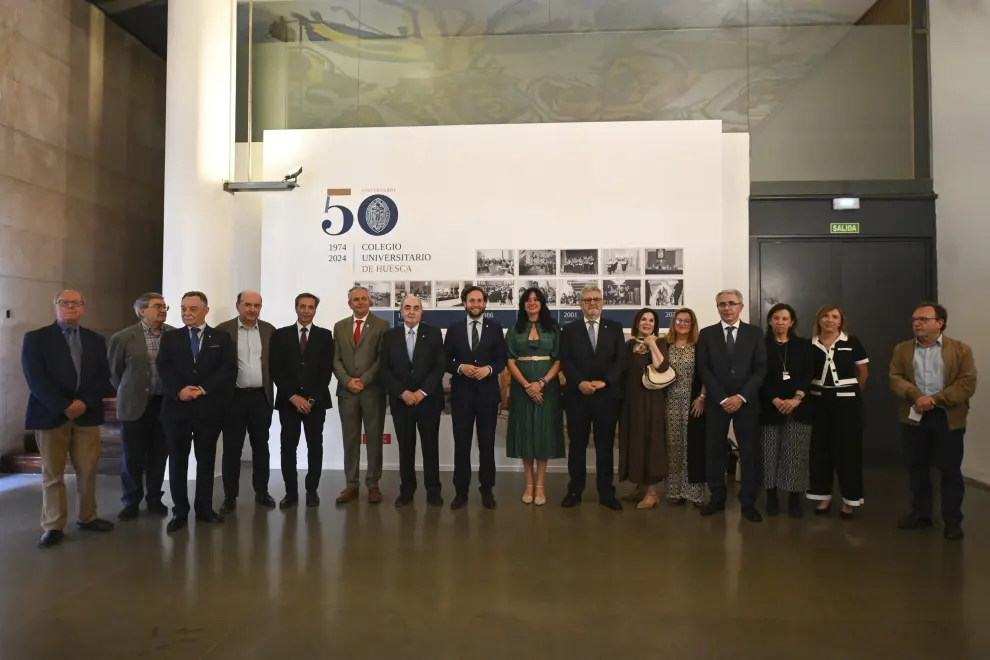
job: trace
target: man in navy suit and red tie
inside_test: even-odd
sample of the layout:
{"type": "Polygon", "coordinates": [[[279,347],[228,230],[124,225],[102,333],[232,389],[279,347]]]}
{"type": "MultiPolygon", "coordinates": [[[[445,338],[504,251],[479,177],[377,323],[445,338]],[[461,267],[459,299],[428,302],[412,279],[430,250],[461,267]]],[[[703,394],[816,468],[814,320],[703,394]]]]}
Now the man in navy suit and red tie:
{"type": "Polygon", "coordinates": [[[213,490],[217,444],[227,408],[232,398],[237,374],[237,355],[230,335],[207,325],[206,319],[209,309],[206,295],[196,290],[184,294],[181,303],[181,316],[184,326],[165,334],[162,338],[157,363],[164,393],[161,416],[168,447],[170,488],[173,501],[173,517],[167,525],[167,532],[174,532],[186,527],[190,508],[186,483],[190,448],[194,450],[197,463],[194,510],[197,521],[210,524],[222,523],[223,519],[213,508],[213,490]]]}
{"type": "Polygon", "coordinates": [[[485,317],[485,310],[488,298],[485,292],[476,285],[462,290],[461,299],[468,317],[447,329],[445,344],[447,371],[452,374],[451,389],[451,410],[455,447],[453,482],[456,494],[450,509],[457,510],[467,505],[471,476],[471,449],[475,426],[477,427],[479,454],[479,480],[483,508],[495,509],[496,502],[492,492],[495,482],[495,460],[494,456],[495,436],[501,393],[498,376],[505,369],[507,361],[507,348],[502,326],[496,321],[485,317]]]}

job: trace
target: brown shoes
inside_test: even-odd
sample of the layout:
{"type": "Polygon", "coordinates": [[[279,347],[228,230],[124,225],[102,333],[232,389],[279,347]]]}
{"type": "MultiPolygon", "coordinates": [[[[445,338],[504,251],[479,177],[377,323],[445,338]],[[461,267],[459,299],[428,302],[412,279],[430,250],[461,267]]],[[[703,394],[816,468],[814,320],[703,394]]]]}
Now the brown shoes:
{"type": "Polygon", "coordinates": [[[379,487],[375,486],[369,488],[368,497],[368,502],[372,504],[379,504],[382,500],[382,494],[379,487]]]}
{"type": "Polygon", "coordinates": [[[346,487],[338,496],[336,499],[336,504],[346,504],[355,500],[358,498],[359,492],[357,487],[346,487]]]}

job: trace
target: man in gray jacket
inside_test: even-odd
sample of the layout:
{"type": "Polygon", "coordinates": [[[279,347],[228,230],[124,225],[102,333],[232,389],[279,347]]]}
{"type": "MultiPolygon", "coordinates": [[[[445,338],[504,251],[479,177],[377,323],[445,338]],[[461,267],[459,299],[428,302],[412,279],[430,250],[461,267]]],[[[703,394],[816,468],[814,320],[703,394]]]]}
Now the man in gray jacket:
{"type": "Polygon", "coordinates": [[[175,329],[165,324],[168,308],[161,293],[150,292],[141,295],[134,303],[134,311],[141,321],[117,333],[109,340],[108,355],[112,384],[117,391],[116,405],[118,418],[122,424],[121,432],[123,455],[121,473],[123,510],[118,514],[118,520],[125,521],[137,518],[142,497],[146,499],[149,512],[165,518],[169,511],[162,502],[164,477],[168,452],[159,418],[163,397],[163,390],[156,363],[161,338],[164,332],[175,329]]]}

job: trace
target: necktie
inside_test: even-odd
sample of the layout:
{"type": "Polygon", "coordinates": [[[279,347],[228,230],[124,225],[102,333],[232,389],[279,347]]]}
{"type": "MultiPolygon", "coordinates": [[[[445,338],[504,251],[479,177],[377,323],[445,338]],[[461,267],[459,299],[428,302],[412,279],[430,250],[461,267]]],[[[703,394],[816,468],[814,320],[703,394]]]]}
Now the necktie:
{"type": "Polygon", "coordinates": [[[300,343],[300,353],[304,354],[306,350],[308,342],[308,330],[305,326],[301,330],[299,345],[300,343]]]}
{"type": "Polygon", "coordinates": [[[72,328],[67,329],[67,340],[71,358],[77,374],[77,389],[81,381],[81,370],[82,348],[78,328],[72,328]]]}
{"type": "Polygon", "coordinates": [[[588,331],[589,339],[591,343],[593,350],[596,350],[596,343],[595,327],[596,321],[588,321],[588,331]]]}
{"type": "Polygon", "coordinates": [[[736,328],[731,326],[726,329],[726,347],[728,355],[731,357],[734,351],[735,343],[734,337],[733,333],[736,328]]]}
{"type": "Polygon", "coordinates": [[[353,338],[354,344],[357,345],[361,335],[361,328],[364,321],[362,320],[356,320],[353,338]]]}
{"type": "Polygon", "coordinates": [[[409,358],[410,362],[412,362],[415,345],[415,334],[414,329],[410,328],[407,335],[407,351],[409,358]]]}
{"type": "Polygon", "coordinates": [[[471,349],[472,353],[476,353],[480,342],[480,338],[478,326],[479,322],[477,321],[472,321],[471,342],[471,349]]]}
{"type": "Polygon", "coordinates": [[[190,343],[192,355],[194,362],[197,360],[200,344],[200,335],[199,337],[200,330],[195,327],[189,327],[190,335],[190,343]]]}

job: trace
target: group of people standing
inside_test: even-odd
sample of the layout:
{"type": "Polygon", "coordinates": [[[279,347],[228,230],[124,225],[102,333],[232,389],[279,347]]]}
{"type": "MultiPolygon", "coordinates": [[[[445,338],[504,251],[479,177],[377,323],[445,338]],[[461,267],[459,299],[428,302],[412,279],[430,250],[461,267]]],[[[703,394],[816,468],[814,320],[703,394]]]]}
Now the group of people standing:
{"type": "MultiPolygon", "coordinates": [[[[86,303],[79,291],[63,291],[55,298],[56,323],[26,334],[21,360],[30,391],[26,427],[37,432],[43,471],[42,549],[60,543],[67,518],[64,475],[67,456],[77,470],[80,530],[109,532],[115,525],[96,516],[95,484],[104,398],[115,396],[123,446],[121,522],[137,518],[142,500],[153,515],[169,515],[162,501],[165,464],[169,459],[173,509],[167,532],[182,530],[191,511],[198,521],[214,525],[236,510],[244,439],[252,446],[254,500],[264,508],[277,506],[269,493],[269,428],[274,410],[279,414],[282,471],[287,493],[278,506],[284,509],[300,504],[295,457],[301,432],[306,439],[309,469],[304,483],[306,506],[318,506],[326,410],[332,407],[331,378],[336,377],[347,484],[335,501],[343,505],[358,499],[361,445],[367,446],[367,501],[381,503],[382,441],[387,399],[399,445],[401,484],[395,507],[411,505],[418,486],[415,466],[417,439],[421,447],[427,504],[443,506],[439,468],[439,427],[444,406],[444,375],[451,375],[451,412],[454,440],[453,511],[467,506],[471,480],[471,450],[477,436],[482,507],[495,509],[495,434],[502,395],[498,376],[506,368],[511,376],[507,454],[524,462],[524,504],[546,505],[545,475],[548,461],[567,457],[570,477],[562,507],[580,505],[587,478],[586,453],[594,437],[598,502],[611,510],[623,509],[614,487],[613,444],[619,428],[619,478],[637,487],[627,497],[645,509],[659,505],[659,485],[674,504],[694,503],[705,516],[723,512],[727,497],[728,434],[731,424],[739,451],[741,516],[756,523],[763,519],[755,504],[763,486],[769,516],[780,513],[779,491],[787,492],[790,516],[802,517],[801,494],[817,502],[815,514],[829,514],[837,475],[844,519],[863,503],[863,389],[869,360],[857,337],[847,334],[843,312],[832,304],[819,309],[811,341],[796,336],[797,314],[787,303],[772,306],[765,331],[740,321],[744,297],[734,289],[715,297],[721,321],[702,330],[692,309],[678,309],[664,337],[657,312],[646,307],[636,314],[628,341],[620,324],[602,316],[604,302],[601,288],[589,284],[579,294],[582,318],[558,328],[543,292],[535,286],[522,292],[517,322],[506,331],[486,314],[487,294],[475,285],[460,291],[466,317],[446,331],[421,322],[423,303],[413,295],[400,301],[402,324],[394,328],[371,313],[369,291],[357,285],[348,292],[349,315],[327,330],[313,323],[321,299],[307,292],[295,297],[296,323],[277,329],[261,319],[262,297],[255,291],[240,292],[236,302],[238,316],[213,328],[207,325],[208,297],[194,290],[181,298],[181,329],[165,325],[168,308],[161,293],[143,294],[133,305],[140,322],[112,336],[108,350],[102,336],[80,326],[86,303]],[[213,480],[217,441],[222,430],[225,439],[222,460],[224,497],[219,512],[213,511],[213,480]],[[190,450],[197,459],[196,493],[191,507],[185,483],[190,450]]],[[[912,317],[915,338],[896,347],[890,373],[892,391],[899,397],[912,493],[912,513],[898,524],[903,530],[932,526],[930,471],[933,464],[942,471],[942,515],[947,539],[962,539],[962,445],[969,402],[976,388],[976,372],[970,347],[943,335],[948,313],[940,304],[922,303],[912,317]]]]}

